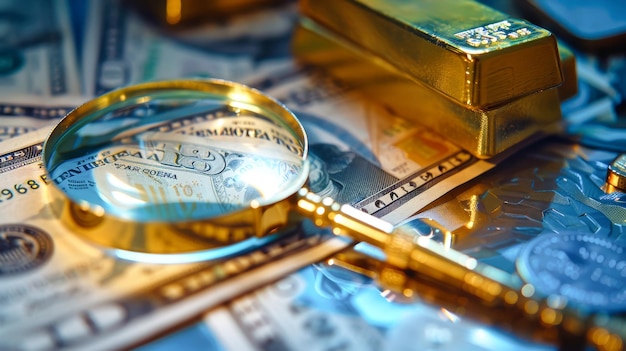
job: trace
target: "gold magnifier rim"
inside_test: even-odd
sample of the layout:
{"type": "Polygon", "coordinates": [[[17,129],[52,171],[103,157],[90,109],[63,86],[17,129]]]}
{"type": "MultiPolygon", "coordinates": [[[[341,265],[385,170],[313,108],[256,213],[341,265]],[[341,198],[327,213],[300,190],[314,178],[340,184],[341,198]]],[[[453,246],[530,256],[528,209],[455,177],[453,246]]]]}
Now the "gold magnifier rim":
{"type": "Polygon", "coordinates": [[[289,223],[289,209],[295,195],[308,180],[309,163],[307,159],[308,153],[308,139],[304,128],[293,112],[280,102],[258,90],[240,83],[219,79],[186,79],[142,83],[121,88],[99,96],[70,111],[54,128],[44,142],[42,160],[49,180],[49,202],[53,211],[67,228],[77,235],[103,248],[153,254],[180,254],[217,249],[240,243],[248,239],[259,238],[275,232],[289,223]],[[56,166],[51,159],[55,148],[67,134],[98,118],[94,113],[127,100],[159,92],[178,90],[207,92],[207,97],[225,96],[224,103],[235,101],[253,105],[274,121],[285,124],[302,143],[303,155],[303,167],[298,177],[292,180],[291,184],[272,197],[273,203],[251,202],[247,207],[219,216],[200,219],[174,221],[154,220],[143,221],[124,218],[107,212],[102,206],[73,198],[59,187],[52,179],[49,170],[56,166]]]}

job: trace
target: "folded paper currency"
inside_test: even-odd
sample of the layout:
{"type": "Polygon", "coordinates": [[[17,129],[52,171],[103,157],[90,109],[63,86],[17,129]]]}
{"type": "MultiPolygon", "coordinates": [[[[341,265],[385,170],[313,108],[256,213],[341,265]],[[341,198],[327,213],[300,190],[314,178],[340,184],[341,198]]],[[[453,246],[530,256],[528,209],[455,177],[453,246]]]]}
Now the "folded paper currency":
{"type": "Polygon", "coordinates": [[[11,96],[18,95],[40,98],[48,98],[80,94],[79,76],[77,67],[75,51],[75,43],[70,20],[67,0],[53,2],[37,0],[3,2],[0,6],[0,11],[9,15],[10,19],[3,23],[3,35],[0,41],[0,56],[2,63],[0,70],[0,92],[4,100],[11,96]]]}
{"type": "Polygon", "coordinates": [[[84,98],[80,97],[71,97],[67,96],[52,98],[37,98],[35,102],[32,96],[16,96],[14,95],[0,101],[0,141],[14,137],[46,127],[51,129],[63,117],[74,108],[84,102],[84,98]]]}
{"type": "MultiPolygon", "coordinates": [[[[384,343],[384,336],[380,330],[361,317],[353,305],[349,294],[342,294],[346,299],[341,298],[342,293],[340,285],[333,291],[325,286],[331,284],[326,267],[320,267],[316,265],[307,267],[274,283],[233,300],[206,314],[204,320],[222,345],[229,350],[258,350],[262,349],[289,350],[301,349],[305,345],[307,350],[326,350],[336,348],[351,350],[382,350],[384,343]]],[[[364,288],[368,285],[367,279],[360,279],[364,288]]],[[[378,304],[385,303],[384,298],[380,297],[378,304]]]]}
{"type": "Polygon", "coordinates": [[[172,257],[164,256],[143,257],[144,263],[128,261],[136,257],[110,254],[81,240],[67,229],[51,211],[51,200],[47,195],[50,182],[40,164],[43,139],[49,131],[42,130],[5,141],[0,146],[3,151],[0,155],[0,256],[2,263],[0,267],[0,350],[81,350],[88,349],[101,350],[126,348],[198,315],[202,311],[216,305],[257,286],[263,285],[309,263],[322,259],[333,252],[346,246],[343,242],[317,231],[302,235],[294,233],[265,247],[254,249],[234,258],[226,258],[200,263],[171,263],[172,257]]]}
{"type": "Polygon", "coordinates": [[[293,6],[282,6],[274,11],[257,15],[251,14],[215,21],[208,21],[199,27],[181,32],[160,31],[147,23],[137,13],[128,10],[127,1],[114,0],[110,1],[95,1],[90,3],[86,20],[85,39],[82,52],[82,81],[85,94],[91,98],[120,87],[148,81],[197,77],[213,77],[235,81],[241,81],[247,76],[288,58],[288,39],[295,17],[293,6]]]}
{"type": "Polygon", "coordinates": [[[303,69],[293,65],[249,80],[251,84],[283,102],[293,111],[303,123],[311,143],[311,150],[316,159],[333,165],[323,171],[329,173],[331,181],[315,172],[315,165],[310,178],[316,180],[310,185],[312,190],[323,195],[333,195],[337,200],[392,223],[398,223],[454,188],[493,168],[497,160],[478,160],[466,150],[454,144],[447,138],[407,119],[400,116],[376,100],[371,99],[318,69],[303,69]]]}

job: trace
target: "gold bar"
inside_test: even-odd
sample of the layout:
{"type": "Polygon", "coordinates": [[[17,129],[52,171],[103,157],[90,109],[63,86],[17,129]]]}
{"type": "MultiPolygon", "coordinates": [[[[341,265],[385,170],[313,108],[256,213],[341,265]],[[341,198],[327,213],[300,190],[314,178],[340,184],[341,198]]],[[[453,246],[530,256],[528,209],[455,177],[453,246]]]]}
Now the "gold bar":
{"type": "Polygon", "coordinates": [[[470,108],[411,78],[394,66],[381,59],[372,59],[367,52],[323,28],[307,18],[302,18],[294,33],[293,48],[294,54],[300,62],[320,67],[341,80],[348,85],[376,99],[399,115],[431,128],[443,136],[480,158],[489,158],[525,141],[544,136],[557,130],[561,119],[559,95],[557,87],[529,94],[488,109],[470,108]]]}
{"type": "Polygon", "coordinates": [[[370,56],[386,62],[415,82],[420,82],[448,96],[459,103],[476,108],[489,108],[523,96],[560,85],[562,81],[558,52],[555,38],[550,32],[523,20],[515,19],[476,2],[465,0],[300,0],[300,7],[303,15],[313,20],[322,27],[360,48],[370,56]]]}

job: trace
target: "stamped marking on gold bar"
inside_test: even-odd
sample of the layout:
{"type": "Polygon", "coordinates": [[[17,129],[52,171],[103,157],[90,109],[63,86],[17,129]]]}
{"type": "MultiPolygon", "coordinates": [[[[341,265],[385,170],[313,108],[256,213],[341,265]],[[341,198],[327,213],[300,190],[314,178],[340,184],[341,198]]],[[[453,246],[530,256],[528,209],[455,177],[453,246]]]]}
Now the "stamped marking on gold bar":
{"type": "Polygon", "coordinates": [[[462,31],[454,34],[454,37],[463,41],[473,47],[488,47],[492,44],[507,40],[513,40],[530,35],[533,32],[526,26],[520,25],[519,23],[513,24],[508,20],[504,20],[499,22],[462,31]]]}

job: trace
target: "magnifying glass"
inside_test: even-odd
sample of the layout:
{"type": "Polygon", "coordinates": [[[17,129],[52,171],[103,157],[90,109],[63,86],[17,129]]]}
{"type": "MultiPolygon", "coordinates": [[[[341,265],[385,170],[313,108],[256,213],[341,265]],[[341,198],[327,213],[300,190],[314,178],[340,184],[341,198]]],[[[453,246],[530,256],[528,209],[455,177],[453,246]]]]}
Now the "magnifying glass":
{"type": "Polygon", "coordinates": [[[175,80],[140,84],[116,90],[88,102],[69,113],[54,129],[44,145],[43,161],[51,183],[51,203],[56,213],[71,231],[104,248],[120,253],[171,255],[178,255],[179,261],[206,260],[237,253],[251,247],[261,245],[285,228],[300,223],[303,214],[319,226],[332,226],[335,234],[349,234],[352,239],[386,243],[393,229],[392,225],[348,206],[343,206],[328,198],[321,198],[304,188],[309,172],[307,136],[300,122],[284,105],[256,90],[236,83],[219,80],[175,80]]]}
{"type": "Polygon", "coordinates": [[[86,103],[68,114],[52,132],[45,144],[43,159],[52,187],[52,203],[56,212],[71,231],[105,248],[121,251],[152,254],[172,254],[194,256],[203,260],[224,256],[262,243],[273,233],[289,224],[290,199],[305,183],[308,175],[307,140],[304,130],[294,115],[280,103],[255,90],[236,83],[218,80],[181,80],[140,84],[108,93],[86,103]]]}

